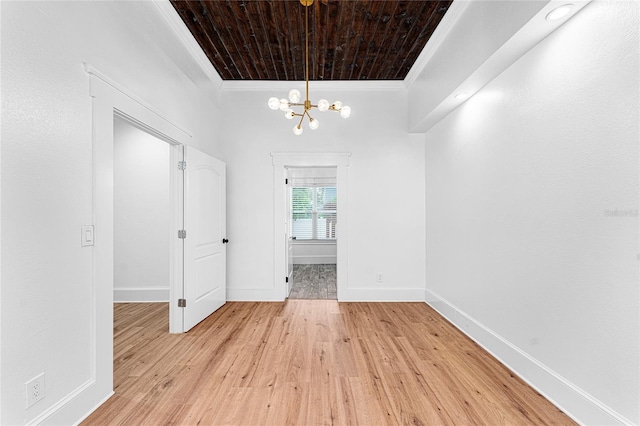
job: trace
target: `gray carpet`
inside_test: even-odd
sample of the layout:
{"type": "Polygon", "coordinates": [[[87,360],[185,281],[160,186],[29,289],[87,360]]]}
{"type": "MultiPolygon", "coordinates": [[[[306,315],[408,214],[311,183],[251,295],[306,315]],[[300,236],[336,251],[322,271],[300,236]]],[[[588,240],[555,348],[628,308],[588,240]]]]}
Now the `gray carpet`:
{"type": "Polygon", "coordinates": [[[337,299],[337,285],[336,264],[300,264],[298,265],[293,265],[293,283],[291,292],[289,296],[290,299],[337,299]]]}

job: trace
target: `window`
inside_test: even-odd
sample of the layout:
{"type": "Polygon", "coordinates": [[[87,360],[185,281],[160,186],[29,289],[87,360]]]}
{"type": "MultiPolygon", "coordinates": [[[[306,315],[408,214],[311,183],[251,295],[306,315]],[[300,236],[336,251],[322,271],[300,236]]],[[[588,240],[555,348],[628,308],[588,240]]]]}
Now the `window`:
{"type": "Polygon", "coordinates": [[[292,190],[291,205],[292,219],[292,237],[298,240],[325,240],[336,239],[337,213],[337,192],[335,187],[294,187],[292,190]]]}

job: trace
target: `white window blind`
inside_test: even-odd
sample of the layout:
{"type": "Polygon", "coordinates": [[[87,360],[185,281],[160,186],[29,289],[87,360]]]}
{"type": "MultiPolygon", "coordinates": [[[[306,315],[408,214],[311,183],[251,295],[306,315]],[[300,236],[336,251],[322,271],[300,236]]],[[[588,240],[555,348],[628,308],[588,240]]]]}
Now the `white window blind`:
{"type": "Polygon", "coordinates": [[[298,240],[327,240],[336,238],[337,216],[337,191],[335,187],[294,187],[292,190],[291,205],[292,219],[292,237],[298,240]]]}

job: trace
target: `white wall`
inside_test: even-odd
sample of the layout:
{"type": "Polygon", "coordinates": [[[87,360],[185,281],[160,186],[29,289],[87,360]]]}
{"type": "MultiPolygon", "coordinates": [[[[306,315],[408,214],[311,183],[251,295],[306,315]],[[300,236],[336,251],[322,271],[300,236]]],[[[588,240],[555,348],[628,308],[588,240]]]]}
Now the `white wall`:
{"type": "Polygon", "coordinates": [[[593,2],[426,134],[426,170],[427,300],[584,424],[640,423],[639,357],[640,315],[638,282],[639,132],[638,2],[593,2]]]}
{"type": "Polygon", "coordinates": [[[312,242],[296,241],[292,242],[293,248],[293,264],[337,264],[337,249],[335,241],[321,242],[316,241],[312,242]]]}
{"type": "Polygon", "coordinates": [[[434,35],[446,32],[446,37],[432,37],[426,47],[424,52],[431,53],[430,57],[416,77],[409,94],[408,127],[413,132],[423,132],[424,125],[430,122],[429,115],[448,97],[475,71],[541,9],[548,2],[536,0],[532,1],[492,0],[490,1],[464,1],[454,2],[434,35]],[[453,22],[449,21],[451,14],[459,17],[453,22]]]}
{"type": "MultiPolygon", "coordinates": [[[[423,138],[407,135],[407,94],[402,90],[327,90],[312,82],[311,98],[339,98],[354,107],[351,119],[343,120],[331,113],[320,115],[321,129],[296,137],[291,134],[292,123],[265,106],[269,96],[285,96],[288,90],[227,91],[222,96],[225,115],[216,106],[218,90],[152,2],[2,2],[2,139],[1,202],[2,214],[0,394],[1,424],[39,422],[73,424],[109,394],[94,393],[93,342],[94,311],[91,248],[80,248],[80,225],[92,224],[92,103],[83,63],[89,63],[192,135],[191,145],[228,162],[228,292],[230,299],[279,298],[274,289],[273,170],[271,152],[351,152],[348,170],[349,212],[348,281],[352,298],[416,300],[424,289],[426,257],[429,301],[443,310],[458,308],[462,322],[496,341],[518,348],[526,361],[515,369],[525,375],[533,360],[568,381],[570,393],[582,392],[613,412],[638,424],[638,218],[616,216],[607,212],[638,209],[638,60],[637,5],[630,3],[593,3],[426,135],[427,187],[423,138]],[[47,397],[30,409],[24,409],[24,382],[45,371],[47,397]],[[384,283],[375,283],[377,272],[383,273],[384,283]],[[426,222],[425,213],[424,193],[429,201],[426,222]]],[[[558,389],[541,384],[548,395],[558,389]]]]}
{"type": "MultiPolygon", "coordinates": [[[[404,90],[331,91],[311,82],[310,92],[312,101],[322,98],[339,99],[352,107],[352,116],[346,120],[331,112],[316,114],[321,126],[315,132],[306,128],[302,136],[292,135],[293,122],[285,119],[282,113],[270,110],[266,103],[270,96],[285,97],[290,88],[244,91],[223,91],[221,102],[233,113],[228,116],[223,137],[226,142],[221,157],[228,165],[228,235],[231,242],[228,247],[228,296],[230,300],[283,299],[274,284],[274,198],[272,152],[314,152],[351,153],[348,169],[348,292],[351,298],[365,300],[423,300],[424,285],[424,200],[414,195],[424,193],[424,143],[410,138],[406,131],[406,95],[404,90]],[[383,283],[376,283],[377,271],[384,275],[383,283]]],[[[341,217],[340,227],[346,225],[341,217]]]]}
{"type": "Polygon", "coordinates": [[[169,300],[170,265],[170,236],[176,234],[170,230],[171,223],[170,210],[170,145],[163,141],[137,128],[120,118],[115,118],[114,123],[114,302],[160,302],[169,300]]]}
{"type": "MultiPolygon", "coordinates": [[[[189,132],[194,146],[215,156],[217,152],[219,115],[205,75],[170,29],[154,2],[46,2],[3,2],[1,19],[2,81],[2,252],[1,267],[2,279],[1,414],[0,423],[13,425],[39,421],[68,425],[78,420],[109,394],[96,391],[94,327],[105,318],[94,318],[95,306],[92,278],[92,248],[80,247],[80,226],[92,224],[92,100],[89,94],[89,77],[82,68],[84,61],[91,64],[189,132]],[[26,410],[24,383],[42,372],[46,374],[46,398],[26,410]]],[[[102,243],[100,229],[96,229],[96,246],[102,243]]]]}

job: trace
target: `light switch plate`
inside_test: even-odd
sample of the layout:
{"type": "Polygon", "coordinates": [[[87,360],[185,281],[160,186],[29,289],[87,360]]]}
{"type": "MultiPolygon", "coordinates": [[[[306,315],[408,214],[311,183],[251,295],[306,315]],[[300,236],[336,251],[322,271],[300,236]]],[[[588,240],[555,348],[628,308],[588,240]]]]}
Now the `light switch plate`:
{"type": "Polygon", "coordinates": [[[95,245],[94,244],[94,226],[92,225],[84,225],[83,227],[82,225],[81,236],[81,243],[82,247],[91,246],[95,245]]]}

